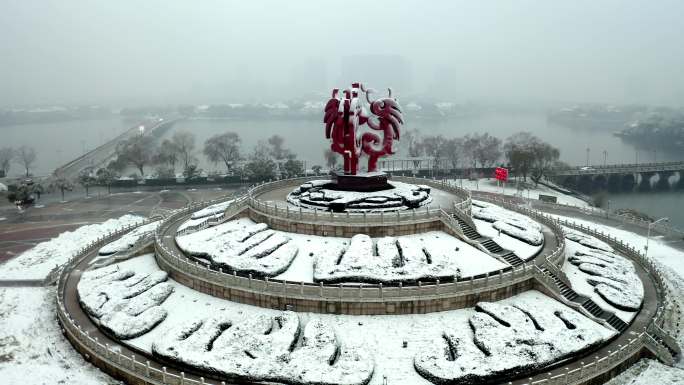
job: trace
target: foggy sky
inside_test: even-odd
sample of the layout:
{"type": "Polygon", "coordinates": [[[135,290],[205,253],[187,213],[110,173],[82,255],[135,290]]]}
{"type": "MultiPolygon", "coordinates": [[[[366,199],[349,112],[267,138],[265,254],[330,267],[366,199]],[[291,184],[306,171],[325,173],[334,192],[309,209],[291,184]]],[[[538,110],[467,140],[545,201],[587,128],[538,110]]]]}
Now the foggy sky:
{"type": "MultiPolygon", "coordinates": [[[[54,0],[0,0],[0,106],[7,107],[30,104],[116,104],[215,103],[252,100],[259,97],[269,100],[288,100],[310,92],[329,93],[327,88],[357,79],[341,79],[341,75],[355,72],[341,66],[351,56],[383,55],[402,58],[407,70],[396,73],[389,67],[388,77],[410,77],[395,80],[406,88],[397,92],[407,95],[429,95],[450,100],[525,102],[558,101],[659,104],[680,106],[684,104],[684,22],[684,2],[673,0],[645,1],[381,1],[292,1],[54,0]]],[[[359,79],[376,88],[394,85],[359,79]]]]}

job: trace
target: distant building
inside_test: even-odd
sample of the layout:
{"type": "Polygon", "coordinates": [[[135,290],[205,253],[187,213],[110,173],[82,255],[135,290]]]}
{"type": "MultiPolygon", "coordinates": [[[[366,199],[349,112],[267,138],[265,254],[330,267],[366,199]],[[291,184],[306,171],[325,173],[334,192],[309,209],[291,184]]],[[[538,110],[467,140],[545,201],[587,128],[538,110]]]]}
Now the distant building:
{"type": "Polygon", "coordinates": [[[379,90],[387,87],[391,87],[404,95],[408,93],[412,92],[412,78],[410,66],[404,57],[399,55],[365,54],[367,55],[354,55],[344,56],[341,62],[340,77],[338,80],[338,87],[345,87],[353,81],[359,81],[364,83],[368,86],[379,90]]]}

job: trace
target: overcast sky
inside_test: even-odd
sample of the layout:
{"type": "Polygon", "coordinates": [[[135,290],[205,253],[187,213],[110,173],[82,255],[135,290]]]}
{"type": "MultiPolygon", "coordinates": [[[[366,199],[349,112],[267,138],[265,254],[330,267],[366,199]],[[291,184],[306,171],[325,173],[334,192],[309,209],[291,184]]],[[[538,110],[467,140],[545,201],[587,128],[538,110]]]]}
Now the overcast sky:
{"type": "MultiPolygon", "coordinates": [[[[64,0],[58,1],[0,0],[0,107],[33,104],[144,104],[233,102],[250,99],[289,100],[307,92],[328,93],[328,88],[350,79],[341,79],[355,70],[341,67],[348,57],[398,58],[400,72],[387,65],[389,78],[359,79],[378,89],[395,84],[377,84],[386,81],[404,86],[403,94],[426,94],[450,100],[525,102],[562,101],[684,105],[684,2],[675,0],[641,1],[375,1],[282,1],[64,0]]],[[[369,76],[360,68],[360,76],[369,76]]]]}

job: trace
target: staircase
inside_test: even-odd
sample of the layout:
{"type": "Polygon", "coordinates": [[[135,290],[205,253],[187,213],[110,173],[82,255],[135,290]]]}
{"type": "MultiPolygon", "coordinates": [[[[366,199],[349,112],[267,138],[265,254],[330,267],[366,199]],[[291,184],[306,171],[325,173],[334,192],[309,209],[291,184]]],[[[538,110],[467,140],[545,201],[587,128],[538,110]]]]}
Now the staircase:
{"type": "Polygon", "coordinates": [[[469,239],[477,242],[492,255],[495,255],[505,261],[514,268],[524,263],[525,262],[513,252],[502,248],[501,246],[490,238],[484,237],[480,234],[471,226],[454,214],[453,216],[465,236],[469,239]]]}
{"type": "Polygon", "coordinates": [[[585,310],[595,318],[603,320],[615,330],[621,333],[628,328],[628,324],[623,321],[613,313],[606,311],[599,306],[591,299],[580,295],[576,292],[551,270],[544,266],[540,267],[542,272],[550,277],[557,287],[560,295],[570,302],[572,302],[585,310]]]}

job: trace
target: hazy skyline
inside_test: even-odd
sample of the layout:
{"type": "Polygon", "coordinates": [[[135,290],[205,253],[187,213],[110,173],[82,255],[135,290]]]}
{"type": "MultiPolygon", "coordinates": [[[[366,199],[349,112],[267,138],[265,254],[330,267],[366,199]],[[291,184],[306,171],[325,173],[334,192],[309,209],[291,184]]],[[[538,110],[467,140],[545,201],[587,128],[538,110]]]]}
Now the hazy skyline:
{"type": "MultiPolygon", "coordinates": [[[[341,67],[349,55],[379,55],[401,57],[406,65],[396,76],[390,67],[387,79],[409,72],[406,89],[397,91],[403,94],[426,94],[455,101],[565,102],[641,103],[680,106],[684,103],[684,49],[682,45],[684,3],[673,1],[581,1],[565,2],[533,1],[400,1],[331,1],[145,1],[25,1],[3,0],[0,15],[0,85],[0,107],[34,104],[119,104],[214,103],[249,100],[260,96],[267,100],[292,99],[304,93],[327,93],[330,86],[340,85],[340,75],[355,72],[341,67]]],[[[372,79],[358,79],[380,89],[395,84],[380,84],[372,79]]]]}

